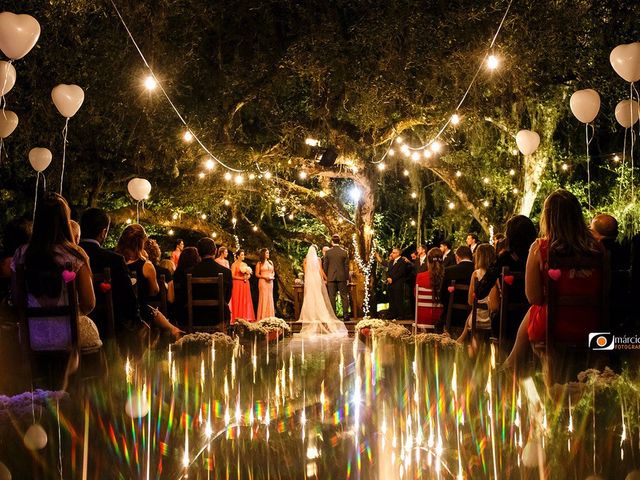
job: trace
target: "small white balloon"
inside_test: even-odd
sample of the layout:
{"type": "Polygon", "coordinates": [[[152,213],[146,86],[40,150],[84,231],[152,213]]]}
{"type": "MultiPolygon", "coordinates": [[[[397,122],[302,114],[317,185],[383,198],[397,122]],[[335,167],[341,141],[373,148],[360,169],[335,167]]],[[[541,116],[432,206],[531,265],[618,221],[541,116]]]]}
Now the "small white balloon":
{"type": "Polygon", "coordinates": [[[22,58],[33,48],[38,40],[41,30],[38,21],[30,15],[24,14],[17,15],[10,12],[2,12],[0,15],[0,50],[9,58],[15,60],[22,58]]]}
{"type": "Polygon", "coordinates": [[[528,130],[522,130],[517,133],[516,138],[516,143],[520,152],[524,155],[530,155],[534,153],[537,149],[540,143],[540,138],[538,133],[528,130]]]}
{"type": "Polygon", "coordinates": [[[4,96],[6,94],[14,87],[16,80],[16,71],[12,64],[8,62],[4,61],[0,61],[0,96],[4,96]]]}
{"type": "Polygon", "coordinates": [[[46,445],[48,440],[47,435],[43,427],[39,424],[34,424],[29,427],[24,436],[23,440],[26,447],[27,448],[34,451],[43,449],[46,445]]]}
{"type": "Polygon", "coordinates": [[[61,115],[66,118],[70,118],[74,116],[80,108],[83,102],[85,97],[83,89],[76,85],[59,84],[52,89],[51,96],[54,104],[61,115]]]}
{"type": "Polygon", "coordinates": [[[12,476],[10,470],[9,470],[4,463],[0,462],[0,480],[11,480],[12,476]]]}
{"type": "Polygon", "coordinates": [[[584,89],[574,92],[570,99],[570,108],[575,117],[582,123],[589,123],[593,121],[599,113],[601,102],[598,92],[592,89],[584,89]]]}
{"type": "Polygon", "coordinates": [[[145,200],[149,195],[151,191],[151,185],[149,181],[145,179],[141,178],[132,178],[128,183],[128,190],[131,196],[137,201],[145,200]]]}
{"type": "Polygon", "coordinates": [[[522,454],[522,461],[524,466],[528,468],[536,468],[539,466],[540,454],[542,459],[542,463],[544,466],[545,458],[544,451],[539,441],[534,439],[530,439],[527,443],[523,449],[522,454]]]}
{"type": "Polygon", "coordinates": [[[633,43],[620,45],[614,48],[610,54],[610,63],[618,75],[628,82],[637,82],[640,78],[640,42],[635,42],[633,43]]]}
{"type": "Polygon", "coordinates": [[[147,399],[145,394],[142,395],[134,394],[129,396],[126,403],[125,410],[128,415],[133,418],[140,418],[145,417],[148,413],[150,409],[147,399]]]}
{"type": "Polygon", "coordinates": [[[30,150],[29,155],[29,161],[33,169],[38,172],[43,172],[50,165],[52,158],[52,154],[49,149],[37,147],[30,150]]]}
{"type": "Polygon", "coordinates": [[[637,122],[639,118],[639,106],[638,102],[627,99],[622,101],[618,103],[615,109],[615,117],[619,124],[625,128],[629,128],[637,122]]]}
{"type": "Polygon", "coordinates": [[[18,124],[18,117],[13,111],[5,110],[0,112],[0,138],[6,138],[12,134],[18,124]]]}
{"type": "Polygon", "coordinates": [[[625,478],[625,480],[640,480],[640,470],[634,470],[630,472],[629,472],[625,478]]]}

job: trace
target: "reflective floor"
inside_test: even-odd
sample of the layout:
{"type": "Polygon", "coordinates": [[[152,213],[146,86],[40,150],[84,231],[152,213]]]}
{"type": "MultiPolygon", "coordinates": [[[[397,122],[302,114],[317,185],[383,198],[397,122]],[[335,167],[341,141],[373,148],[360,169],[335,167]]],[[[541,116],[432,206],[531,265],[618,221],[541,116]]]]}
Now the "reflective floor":
{"type": "MultiPolygon", "coordinates": [[[[550,400],[538,377],[517,380],[496,368],[496,352],[489,346],[470,359],[467,350],[429,338],[364,337],[330,341],[289,338],[272,341],[254,336],[205,344],[195,341],[149,353],[137,361],[110,355],[108,377],[81,382],[67,395],[27,394],[0,401],[1,441],[0,459],[15,478],[230,479],[276,479],[525,478],[585,478],[595,472],[603,478],[623,478],[640,465],[640,384],[626,376],[586,375],[568,391],[554,390],[550,400]],[[33,424],[41,425],[47,437],[45,448],[31,452],[23,445],[23,433],[33,424]]],[[[33,443],[43,442],[42,432],[32,430],[27,436],[33,443]]]]}

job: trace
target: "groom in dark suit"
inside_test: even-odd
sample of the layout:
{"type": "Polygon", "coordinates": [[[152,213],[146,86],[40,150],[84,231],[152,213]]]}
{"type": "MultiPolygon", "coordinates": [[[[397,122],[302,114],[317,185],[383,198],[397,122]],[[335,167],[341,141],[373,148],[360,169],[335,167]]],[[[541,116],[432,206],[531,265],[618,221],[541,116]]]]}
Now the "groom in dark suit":
{"type": "Polygon", "coordinates": [[[327,289],[332,307],[336,312],[336,295],[339,290],[342,303],[344,316],[345,321],[349,320],[349,308],[347,283],[349,278],[349,259],[348,252],[340,246],[340,236],[335,233],[332,237],[332,247],[327,250],[322,259],[322,266],[327,278],[327,289]]]}

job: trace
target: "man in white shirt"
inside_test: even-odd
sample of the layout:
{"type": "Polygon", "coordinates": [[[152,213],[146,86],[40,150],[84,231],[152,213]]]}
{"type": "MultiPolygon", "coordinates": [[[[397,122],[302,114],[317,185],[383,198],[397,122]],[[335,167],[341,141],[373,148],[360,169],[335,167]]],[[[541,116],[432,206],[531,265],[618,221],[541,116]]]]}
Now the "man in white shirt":
{"type": "Polygon", "coordinates": [[[467,246],[471,249],[471,253],[473,254],[479,243],[479,239],[476,233],[469,233],[466,238],[466,242],[467,246]]]}
{"type": "Polygon", "coordinates": [[[427,254],[426,245],[420,244],[417,248],[416,254],[416,258],[414,262],[414,269],[416,274],[422,273],[428,270],[426,258],[427,258],[427,254]]]}

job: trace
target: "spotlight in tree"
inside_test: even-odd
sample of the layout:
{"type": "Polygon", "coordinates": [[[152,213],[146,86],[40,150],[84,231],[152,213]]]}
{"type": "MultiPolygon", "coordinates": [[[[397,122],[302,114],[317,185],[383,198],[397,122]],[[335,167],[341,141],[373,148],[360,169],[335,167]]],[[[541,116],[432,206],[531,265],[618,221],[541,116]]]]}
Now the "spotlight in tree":
{"type": "Polygon", "coordinates": [[[488,56],[486,63],[488,69],[494,71],[492,70],[496,70],[499,66],[500,62],[497,56],[496,56],[492,54],[488,56]]]}
{"type": "Polygon", "coordinates": [[[361,199],[362,192],[361,191],[357,186],[354,186],[350,189],[349,194],[350,198],[356,203],[361,199]]]}

